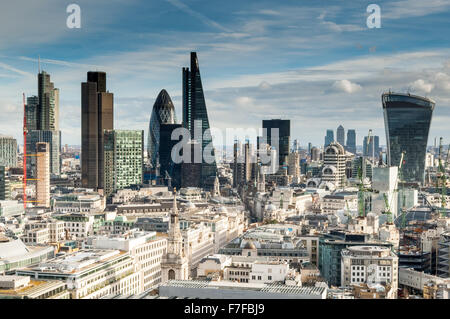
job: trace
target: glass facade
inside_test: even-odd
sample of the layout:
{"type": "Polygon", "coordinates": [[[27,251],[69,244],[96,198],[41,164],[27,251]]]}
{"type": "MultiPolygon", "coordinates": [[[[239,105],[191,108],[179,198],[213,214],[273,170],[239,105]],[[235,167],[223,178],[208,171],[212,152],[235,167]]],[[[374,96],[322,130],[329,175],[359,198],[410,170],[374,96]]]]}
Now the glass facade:
{"type": "Polygon", "coordinates": [[[276,128],[278,129],[279,139],[278,143],[277,156],[279,153],[279,163],[280,167],[288,165],[287,164],[289,152],[290,140],[290,120],[273,119],[271,120],[263,120],[263,135],[268,145],[274,146],[276,145],[272,145],[271,130],[276,128]]]}
{"type": "MultiPolygon", "coordinates": [[[[159,94],[153,106],[152,112],[149,125],[149,129],[147,145],[148,157],[153,167],[156,168],[158,155],[160,156],[161,124],[176,124],[176,116],[174,106],[172,101],[167,91],[163,89],[159,94]]],[[[162,165],[161,157],[158,162],[162,165]]]]}
{"type": "Polygon", "coordinates": [[[326,133],[324,145],[324,149],[325,148],[329,145],[334,141],[334,131],[332,130],[327,130],[326,133]]]}
{"type": "MultiPolygon", "coordinates": [[[[194,136],[194,133],[202,134],[202,154],[207,146],[212,143],[212,139],[207,111],[202,84],[201,79],[198,60],[196,52],[191,52],[191,68],[183,68],[182,72],[183,86],[183,126],[189,130],[191,134],[191,138],[198,140],[200,136],[194,136]],[[196,128],[195,130],[195,125],[200,125],[196,128]]],[[[203,159],[201,170],[201,180],[206,181],[210,177],[215,176],[217,171],[216,162],[210,163],[206,163],[203,159]]],[[[212,149],[211,155],[215,156],[214,149],[212,149]]]]}
{"type": "Polygon", "coordinates": [[[435,106],[435,102],[427,98],[408,94],[386,93],[382,95],[382,103],[384,114],[385,126],[387,142],[387,161],[388,165],[398,166],[400,161],[402,152],[405,152],[403,165],[401,171],[403,180],[407,182],[424,182],[424,171],[426,151],[427,144],[432,115],[435,106]]]}

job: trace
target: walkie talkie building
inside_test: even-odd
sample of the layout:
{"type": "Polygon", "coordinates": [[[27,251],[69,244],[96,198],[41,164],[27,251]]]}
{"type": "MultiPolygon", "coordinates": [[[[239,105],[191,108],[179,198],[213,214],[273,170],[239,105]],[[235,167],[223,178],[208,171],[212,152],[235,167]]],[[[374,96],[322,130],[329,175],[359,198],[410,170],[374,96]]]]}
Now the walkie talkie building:
{"type": "Polygon", "coordinates": [[[389,92],[382,95],[382,103],[384,116],[387,144],[387,161],[388,165],[398,166],[400,161],[402,152],[405,152],[404,161],[402,168],[402,180],[408,182],[424,182],[424,173],[426,150],[432,115],[435,106],[435,102],[427,98],[409,94],[393,93],[389,92]]]}

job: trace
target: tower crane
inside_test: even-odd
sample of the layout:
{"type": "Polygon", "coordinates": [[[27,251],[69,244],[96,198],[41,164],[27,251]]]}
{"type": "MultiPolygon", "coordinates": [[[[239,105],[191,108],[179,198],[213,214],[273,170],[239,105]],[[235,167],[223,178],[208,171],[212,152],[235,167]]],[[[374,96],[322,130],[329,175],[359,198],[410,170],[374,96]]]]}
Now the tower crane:
{"type": "Polygon", "coordinates": [[[442,155],[443,147],[442,143],[443,139],[444,138],[440,137],[439,150],[439,162],[438,175],[437,184],[441,186],[441,217],[446,217],[446,202],[447,190],[446,183],[447,185],[446,175],[446,171],[449,155],[450,150],[450,146],[449,144],[449,149],[447,151],[447,155],[444,165],[442,162],[442,155]]]}

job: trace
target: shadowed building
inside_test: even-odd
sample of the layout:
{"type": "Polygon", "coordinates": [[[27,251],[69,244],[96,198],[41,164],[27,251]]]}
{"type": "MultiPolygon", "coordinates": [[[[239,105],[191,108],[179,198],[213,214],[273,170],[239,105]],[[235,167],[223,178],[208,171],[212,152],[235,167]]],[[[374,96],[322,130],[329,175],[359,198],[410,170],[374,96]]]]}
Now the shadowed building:
{"type": "Polygon", "coordinates": [[[343,146],[345,146],[345,130],[343,126],[342,125],[338,125],[340,126],[337,128],[336,136],[337,138],[337,142],[343,146]]]}
{"type": "Polygon", "coordinates": [[[356,131],[353,129],[349,129],[347,132],[346,150],[354,154],[356,154],[356,131]]]}
{"type": "Polygon", "coordinates": [[[289,152],[290,142],[290,120],[274,119],[270,120],[263,120],[263,135],[266,139],[266,143],[276,148],[277,153],[279,156],[279,163],[280,167],[287,165],[289,152]],[[279,140],[278,141],[278,147],[275,147],[275,143],[272,140],[272,129],[278,129],[279,140]]]}
{"type": "MultiPolygon", "coordinates": [[[[212,139],[207,111],[200,73],[198,60],[196,52],[191,52],[191,68],[182,68],[182,75],[183,85],[182,89],[183,93],[183,126],[189,130],[191,135],[191,139],[198,140],[196,141],[202,140],[201,146],[202,154],[207,152],[213,156],[215,155],[212,147],[212,139]],[[207,148],[208,146],[212,148],[207,148]]],[[[205,184],[216,176],[217,169],[215,160],[211,163],[206,162],[202,155],[201,172],[201,176],[200,180],[202,184],[196,186],[205,186],[205,184]]]]}
{"type": "Polygon", "coordinates": [[[82,176],[82,186],[88,188],[103,189],[104,174],[103,139],[104,130],[111,130],[114,128],[113,123],[113,93],[106,91],[106,72],[88,72],[87,77],[87,81],[81,84],[82,98],[81,96],[82,112],[82,152],[81,156],[82,176]]]}
{"type": "Polygon", "coordinates": [[[426,150],[432,115],[435,106],[435,102],[427,98],[414,95],[394,93],[389,92],[382,95],[382,103],[384,115],[387,144],[387,164],[390,165],[398,166],[400,161],[402,152],[405,152],[404,162],[402,168],[402,179],[407,182],[424,182],[424,171],[426,150]]]}

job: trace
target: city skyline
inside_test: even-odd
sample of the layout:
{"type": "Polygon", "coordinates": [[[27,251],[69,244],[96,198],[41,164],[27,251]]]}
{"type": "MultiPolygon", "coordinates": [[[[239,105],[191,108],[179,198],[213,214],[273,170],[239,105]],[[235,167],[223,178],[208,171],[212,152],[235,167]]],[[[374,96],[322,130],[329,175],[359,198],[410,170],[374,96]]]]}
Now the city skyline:
{"type": "MultiPolygon", "coordinates": [[[[117,129],[143,129],[147,137],[152,106],[160,89],[166,89],[173,100],[177,116],[181,118],[181,68],[189,63],[188,52],[197,51],[201,60],[203,83],[211,128],[248,127],[259,128],[261,119],[288,118],[300,124],[292,127],[292,137],[304,147],[310,142],[322,146],[325,129],[340,126],[357,129],[357,145],[370,127],[380,138],[380,145],[386,144],[380,95],[385,91],[408,92],[432,98],[437,103],[428,143],[432,145],[434,137],[443,136],[446,141],[445,126],[450,98],[450,75],[449,50],[445,47],[449,32],[437,32],[438,28],[446,31],[445,18],[450,6],[437,1],[426,5],[413,0],[407,3],[379,1],[382,12],[382,28],[369,30],[366,25],[367,14],[364,5],[324,3],[319,4],[286,2],[274,9],[270,2],[221,4],[216,8],[206,2],[169,0],[158,3],[158,15],[151,11],[151,4],[138,15],[138,5],[107,4],[101,1],[94,4],[79,0],[83,23],[81,29],[68,29],[65,25],[65,5],[45,1],[39,6],[48,9],[47,37],[40,39],[29,38],[35,32],[42,32],[41,27],[27,24],[9,34],[0,59],[0,109],[3,113],[1,134],[13,135],[21,145],[21,93],[31,96],[36,93],[37,55],[41,55],[41,68],[50,74],[54,83],[60,90],[60,128],[62,132],[62,144],[81,145],[79,130],[81,125],[79,84],[87,71],[100,70],[108,73],[110,90],[115,93],[115,116],[117,129]],[[411,27],[413,21],[415,28],[428,31],[427,41],[415,38],[414,32],[404,32],[405,26],[411,27]],[[118,41],[126,37],[128,45],[120,50],[110,39],[118,41]],[[107,6],[110,15],[105,21],[99,22],[102,9],[107,6]],[[216,13],[232,7],[229,15],[216,13]],[[23,34],[28,34],[29,43],[24,43],[23,34]],[[351,117],[356,107],[362,111],[351,117]],[[316,112],[308,112],[312,104],[316,112]],[[73,49],[81,45],[85,50],[73,49]],[[235,119],[236,112],[243,115],[235,119]],[[156,23],[164,21],[158,28],[156,23]]],[[[11,12],[19,10],[20,4],[7,4],[11,12]]],[[[23,9],[33,10],[34,4],[23,9]]]]}

